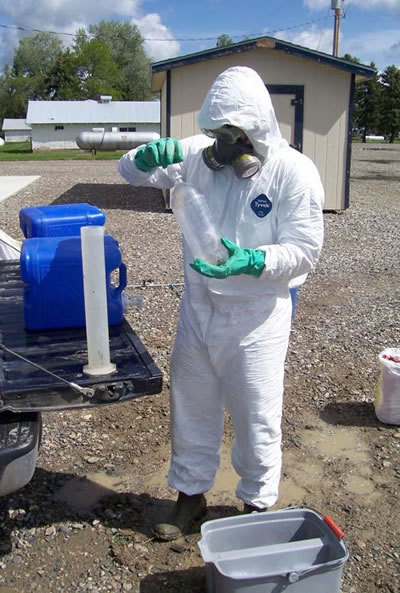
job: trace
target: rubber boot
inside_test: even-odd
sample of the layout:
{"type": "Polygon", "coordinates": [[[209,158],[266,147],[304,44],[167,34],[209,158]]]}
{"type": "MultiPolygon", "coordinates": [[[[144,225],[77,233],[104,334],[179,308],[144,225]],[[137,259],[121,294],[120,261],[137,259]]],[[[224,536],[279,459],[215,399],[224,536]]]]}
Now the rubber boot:
{"type": "Polygon", "coordinates": [[[254,506],[247,503],[244,503],[243,512],[243,514],[250,514],[255,512],[257,513],[269,511],[267,507],[263,508],[259,508],[254,506]]]}
{"type": "Polygon", "coordinates": [[[153,530],[154,536],[163,541],[171,541],[177,539],[186,533],[194,522],[204,517],[207,511],[207,505],[205,497],[202,493],[190,496],[183,493],[179,492],[178,498],[174,506],[170,515],[165,522],[156,524],[153,530]]]}

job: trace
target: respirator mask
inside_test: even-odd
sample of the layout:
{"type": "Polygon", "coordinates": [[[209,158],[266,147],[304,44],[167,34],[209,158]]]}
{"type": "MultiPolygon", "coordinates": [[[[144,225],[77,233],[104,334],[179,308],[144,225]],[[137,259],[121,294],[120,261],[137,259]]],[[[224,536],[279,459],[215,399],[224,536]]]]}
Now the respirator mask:
{"type": "Polygon", "coordinates": [[[203,134],[216,139],[215,143],[205,148],[202,153],[203,159],[207,167],[214,171],[220,171],[227,165],[231,165],[237,177],[241,179],[250,178],[258,172],[261,166],[261,162],[254,154],[254,150],[245,133],[240,129],[234,126],[225,125],[215,130],[207,129],[202,129],[203,134]]]}

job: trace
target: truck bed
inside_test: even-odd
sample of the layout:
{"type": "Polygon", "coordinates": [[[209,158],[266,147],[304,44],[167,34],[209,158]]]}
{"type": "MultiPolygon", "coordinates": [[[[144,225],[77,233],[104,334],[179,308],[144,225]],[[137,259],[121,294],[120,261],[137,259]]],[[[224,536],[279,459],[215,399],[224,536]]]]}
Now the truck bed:
{"type": "Polygon", "coordinates": [[[87,362],[86,328],[31,332],[24,329],[23,303],[23,284],[20,278],[19,262],[0,261],[0,345],[45,368],[63,379],[83,387],[90,387],[94,389],[94,395],[89,397],[74,390],[70,386],[25,362],[1,347],[0,352],[0,411],[28,412],[90,407],[125,401],[148,395],[159,393],[162,388],[162,373],[126,319],[120,326],[110,326],[110,338],[111,360],[117,367],[117,371],[110,375],[98,377],[88,376],[83,373],[83,367],[87,362]]]}

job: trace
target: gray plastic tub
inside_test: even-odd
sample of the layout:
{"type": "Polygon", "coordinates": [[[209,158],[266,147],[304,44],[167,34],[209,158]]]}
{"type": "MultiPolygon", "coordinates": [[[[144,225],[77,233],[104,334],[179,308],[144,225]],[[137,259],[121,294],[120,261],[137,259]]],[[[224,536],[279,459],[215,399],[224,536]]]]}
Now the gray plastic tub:
{"type": "Polygon", "coordinates": [[[344,563],[349,557],[343,534],[329,517],[325,517],[313,510],[304,508],[237,516],[207,522],[202,525],[199,546],[206,567],[207,593],[312,593],[339,593],[344,563]]]}

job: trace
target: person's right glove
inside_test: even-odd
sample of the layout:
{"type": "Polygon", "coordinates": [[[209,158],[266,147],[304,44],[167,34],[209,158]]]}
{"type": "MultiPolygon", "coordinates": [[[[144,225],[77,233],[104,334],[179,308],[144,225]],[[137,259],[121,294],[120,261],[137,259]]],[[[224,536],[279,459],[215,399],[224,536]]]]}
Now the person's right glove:
{"type": "Polygon", "coordinates": [[[160,166],[165,168],[169,165],[183,161],[183,154],[182,147],[179,141],[173,138],[162,138],[151,142],[138,149],[135,155],[135,164],[138,169],[144,172],[149,172],[154,168],[160,166]]]}
{"type": "Polygon", "coordinates": [[[228,252],[228,258],[225,262],[218,265],[212,265],[196,257],[190,265],[195,271],[207,277],[219,279],[223,279],[233,275],[248,274],[256,277],[260,276],[265,266],[265,252],[263,251],[250,248],[241,248],[236,244],[225,238],[221,238],[221,242],[226,248],[228,252]]]}

